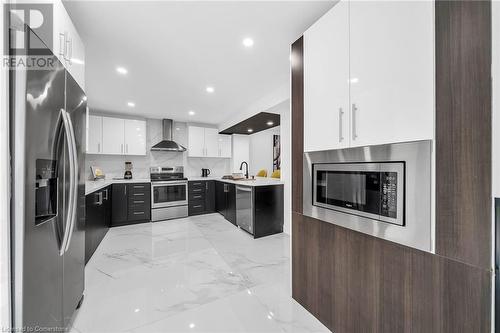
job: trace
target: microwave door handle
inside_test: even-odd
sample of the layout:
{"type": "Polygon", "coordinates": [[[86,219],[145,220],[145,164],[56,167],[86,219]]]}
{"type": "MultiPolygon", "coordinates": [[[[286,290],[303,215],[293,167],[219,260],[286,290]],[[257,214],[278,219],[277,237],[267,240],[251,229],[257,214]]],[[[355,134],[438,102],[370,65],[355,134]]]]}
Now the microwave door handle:
{"type": "Polygon", "coordinates": [[[73,125],[70,114],[66,113],[67,118],[70,131],[73,155],[72,162],[73,160],[73,167],[74,171],[72,179],[72,188],[69,189],[73,191],[73,202],[71,214],[70,227],[68,233],[68,240],[66,244],[65,252],[68,251],[72,238],[75,224],[76,220],[77,205],[78,195],[78,160],[76,142],[73,125]]]}
{"type": "Polygon", "coordinates": [[[73,143],[71,139],[72,138],[68,121],[67,113],[64,109],[60,109],[60,113],[64,130],[64,135],[66,139],[66,145],[68,150],[69,162],[70,179],[69,186],[69,194],[68,207],[65,220],[65,224],[62,242],[58,252],[61,257],[65,253],[70,236],[69,233],[71,226],[73,213],[74,195],[74,186],[73,182],[75,171],[74,167],[73,154],[73,143]]]}

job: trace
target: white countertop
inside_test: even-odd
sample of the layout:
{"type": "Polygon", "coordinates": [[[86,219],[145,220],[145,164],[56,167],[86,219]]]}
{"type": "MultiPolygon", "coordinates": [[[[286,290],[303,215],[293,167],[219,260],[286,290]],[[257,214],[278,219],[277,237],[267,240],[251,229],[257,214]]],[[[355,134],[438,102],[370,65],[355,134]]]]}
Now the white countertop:
{"type": "Polygon", "coordinates": [[[284,184],[284,182],[278,179],[262,177],[255,177],[255,179],[243,180],[218,179],[217,180],[222,182],[239,185],[245,186],[256,187],[261,186],[282,185],[284,184]]]}
{"type": "Polygon", "coordinates": [[[188,181],[202,181],[213,180],[239,185],[255,187],[258,186],[281,185],[285,183],[280,180],[272,178],[260,177],[255,177],[254,181],[253,179],[245,180],[238,180],[222,179],[221,177],[217,177],[188,177],[188,181]]]}
{"type": "Polygon", "coordinates": [[[86,195],[101,189],[109,185],[119,183],[149,183],[151,179],[139,179],[141,178],[127,180],[123,179],[114,179],[110,178],[112,179],[102,179],[93,181],[89,180],[86,181],[85,186],[85,195],[86,195]]]}
{"type": "MultiPolygon", "coordinates": [[[[188,181],[213,180],[239,185],[255,187],[258,186],[280,185],[285,184],[280,180],[271,178],[261,177],[257,177],[253,180],[237,180],[223,179],[213,176],[215,177],[188,177],[188,181]]],[[[148,178],[147,179],[135,178],[130,180],[120,179],[114,179],[103,179],[94,181],[88,180],[85,184],[85,195],[92,193],[105,187],[112,184],[121,183],[148,183],[152,181],[148,178]]]]}

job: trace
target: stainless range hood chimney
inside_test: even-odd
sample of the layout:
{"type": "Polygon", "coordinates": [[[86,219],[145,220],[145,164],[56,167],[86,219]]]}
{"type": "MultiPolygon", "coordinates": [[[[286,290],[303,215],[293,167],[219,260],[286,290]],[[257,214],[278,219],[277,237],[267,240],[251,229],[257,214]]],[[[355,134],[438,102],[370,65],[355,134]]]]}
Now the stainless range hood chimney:
{"type": "Polygon", "coordinates": [[[182,152],[186,151],[186,148],[179,144],[173,141],[173,120],[169,119],[162,119],[163,136],[163,140],[151,147],[151,151],[165,151],[178,152],[182,152]]]}

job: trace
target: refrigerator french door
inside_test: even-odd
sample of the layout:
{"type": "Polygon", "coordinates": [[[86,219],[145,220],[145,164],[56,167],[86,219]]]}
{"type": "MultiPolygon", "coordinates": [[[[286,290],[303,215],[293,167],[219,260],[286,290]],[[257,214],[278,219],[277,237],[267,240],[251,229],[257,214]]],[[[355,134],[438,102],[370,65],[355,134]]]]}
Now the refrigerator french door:
{"type": "MultiPolygon", "coordinates": [[[[10,72],[10,137],[12,173],[12,271],[13,326],[19,328],[52,331],[66,328],[83,297],[84,285],[85,192],[84,185],[84,151],[86,98],[83,91],[58,60],[29,27],[24,26],[24,53],[29,57],[44,57],[52,62],[53,66],[33,69],[13,68],[10,72]]],[[[16,55],[19,51],[10,33],[11,54],[16,55]]]]}

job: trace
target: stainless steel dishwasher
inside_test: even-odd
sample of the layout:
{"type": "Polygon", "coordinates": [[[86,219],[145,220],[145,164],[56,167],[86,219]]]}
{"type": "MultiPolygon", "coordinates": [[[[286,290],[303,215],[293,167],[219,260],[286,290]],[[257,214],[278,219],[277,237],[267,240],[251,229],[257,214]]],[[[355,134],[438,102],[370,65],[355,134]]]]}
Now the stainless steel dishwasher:
{"type": "Polygon", "coordinates": [[[254,207],[253,192],[252,187],[246,186],[236,186],[236,222],[238,226],[251,234],[255,233],[254,232],[254,222],[253,224],[254,207]]]}

